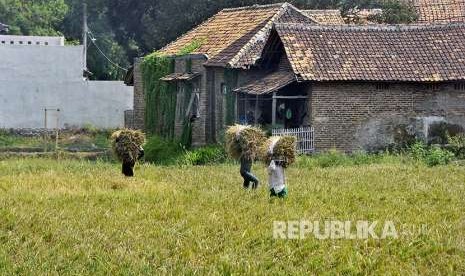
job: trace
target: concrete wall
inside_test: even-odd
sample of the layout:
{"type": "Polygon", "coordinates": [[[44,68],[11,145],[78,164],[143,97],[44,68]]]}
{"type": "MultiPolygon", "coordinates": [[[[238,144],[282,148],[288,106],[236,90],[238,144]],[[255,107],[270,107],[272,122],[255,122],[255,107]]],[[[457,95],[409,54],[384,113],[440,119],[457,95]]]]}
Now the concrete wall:
{"type": "Polygon", "coordinates": [[[61,46],[42,46],[28,47],[12,45],[0,46],[0,110],[0,128],[42,128],[45,124],[45,108],[54,109],[60,109],[60,113],[54,114],[50,113],[48,126],[56,128],[56,120],[51,118],[59,115],[59,127],[81,127],[88,124],[101,128],[115,128],[124,126],[124,111],[133,108],[133,94],[132,87],[127,87],[121,82],[86,81],[82,77],[82,46],[65,47],[61,46]]]}
{"type": "Polygon", "coordinates": [[[313,83],[311,91],[311,108],[312,124],[315,129],[315,145],[317,152],[326,151],[334,148],[342,151],[351,152],[359,150],[376,151],[403,142],[407,135],[415,138],[429,140],[431,127],[438,123],[444,122],[465,129],[465,91],[452,84],[440,84],[433,86],[417,83],[407,84],[397,83],[381,88],[374,83],[313,83]]]}

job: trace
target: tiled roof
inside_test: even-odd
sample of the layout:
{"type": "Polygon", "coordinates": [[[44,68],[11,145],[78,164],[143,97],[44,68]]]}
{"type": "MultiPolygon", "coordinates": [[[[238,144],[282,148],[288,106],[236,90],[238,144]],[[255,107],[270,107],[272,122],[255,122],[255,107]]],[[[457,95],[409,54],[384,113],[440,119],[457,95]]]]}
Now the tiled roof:
{"type": "Polygon", "coordinates": [[[413,5],[417,11],[419,17],[418,21],[423,23],[442,22],[465,22],[465,0],[410,0],[413,5]]]}
{"type": "Polygon", "coordinates": [[[329,10],[302,10],[302,14],[303,13],[314,20],[319,24],[324,25],[340,25],[345,23],[340,11],[336,9],[332,10],[328,9],[329,10]]]}
{"type": "Polygon", "coordinates": [[[207,55],[209,59],[207,65],[217,66],[246,67],[253,64],[260,55],[274,22],[288,22],[295,23],[314,22],[305,16],[297,9],[289,4],[285,3],[283,4],[263,5],[229,9],[225,9],[184,35],[160,50],[163,54],[172,55],[178,54],[185,46],[197,40],[202,45],[192,54],[203,54],[207,55]]]}
{"type": "Polygon", "coordinates": [[[292,83],[297,81],[297,80],[293,72],[287,71],[276,71],[256,80],[253,81],[245,85],[234,90],[234,92],[245,93],[255,95],[259,95],[268,94],[276,91],[292,83]]]}
{"type": "Polygon", "coordinates": [[[396,26],[321,26],[298,24],[277,24],[276,29],[284,45],[285,50],[295,73],[303,80],[324,81],[354,80],[373,81],[442,81],[465,80],[465,24],[454,24],[396,26]]]}

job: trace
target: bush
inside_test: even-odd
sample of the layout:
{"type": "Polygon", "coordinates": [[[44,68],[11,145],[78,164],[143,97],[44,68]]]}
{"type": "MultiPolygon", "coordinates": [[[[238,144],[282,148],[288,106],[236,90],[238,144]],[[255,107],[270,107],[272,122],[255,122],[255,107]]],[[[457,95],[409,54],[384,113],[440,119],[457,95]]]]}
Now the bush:
{"type": "Polygon", "coordinates": [[[224,147],[220,146],[210,146],[201,148],[191,151],[186,151],[184,155],[176,162],[180,165],[192,165],[196,166],[203,165],[216,164],[226,162],[227,158],[226,152],[224,151],[224,147]]]}
{"type": "Polygon", "coordinates": [[[410,154],[412,158],[418,161],[424,162],[426,165],[431,166],[444,165],[448,164],[453,160],[455,156],[453,152],[449,151],[438,146],[429,147],[421,141],[418,141],[412,145],[410,149],[410,154]]]}
{"type": "Polygon", "coordinates": [[[420,141],[416,141],[410,148],[410,154],[412,157],[414,159],[418,161],[424,160],[428,153],[428,149],[426,144],[420,141]]]}
{"type": "Polygon", "coordinates": [[[183,147],[178,143],[166,140],[157,136],[151,136],[148,140],[144,148],[145,152],[145,161],[160,165],[171,165],[176,164],[179,157],[183,155],[184,151],[183,147]]]}
{"type": "Polygon", "coordinates": [[[449,149],[454,153],[457,158],[461,159],[465,159],[465,134],[457,134],[459,135],[452,136],[448,136],[449,149]]]}
{"type": "Polygon", "coordinates": [[[448,164],[454,159],[455,155],[451,152],[447,150],[443,149],[438,146],[433,146],[428,152],[424,160],[427,165],[429,166],[446,165],[448,164]]]}
{"type": "Polygon", "coordinates": [[[331,150],[326,153],[318,154],[311,156],[307,156],[298,158],[297,163],[297,167],[303,168],[314,167],[320,167],[324,168],[338,166],[348,165],[352,165],[352,162],[348,156],[336,150],[331,150]]]}

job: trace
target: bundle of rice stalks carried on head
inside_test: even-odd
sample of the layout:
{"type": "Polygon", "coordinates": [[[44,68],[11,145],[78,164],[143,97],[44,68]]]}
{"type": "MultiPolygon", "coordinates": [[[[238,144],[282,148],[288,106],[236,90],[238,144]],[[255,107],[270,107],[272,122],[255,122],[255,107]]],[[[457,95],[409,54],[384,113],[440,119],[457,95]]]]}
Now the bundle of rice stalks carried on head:
{"type": "Polygon", "coordinates": [[[226,150],[230,157],[237,160],[244,158],[250,160],[254,160],[259,153],[262,145],[265,140],[265,133],[259,128],[250,126],[238,125],[234,125],[227,129],[225,138],[226,142],[226,150]]]}
{"type": "Polygon", "coordinates": [[[296,145],[297,139],[292,136],[284,136],[280,137],[274,136],[268,139],[264,144],[261,150],[261,158],[266,164],[270,164],[272,160],[282,162],[283,167],[287,167],[295,162],[296,156],[296,145]]]}
{"type": "Polygon", "coordinates": [[[145,143],[145,135],[141,131],[135,130],[123,129],[125,130],[119,130],[113,133],[111,137],[112,147],[115,154],[120,161],[126,163],[135,163],[139,157],[141,150],[142,145],[145,143]]]}

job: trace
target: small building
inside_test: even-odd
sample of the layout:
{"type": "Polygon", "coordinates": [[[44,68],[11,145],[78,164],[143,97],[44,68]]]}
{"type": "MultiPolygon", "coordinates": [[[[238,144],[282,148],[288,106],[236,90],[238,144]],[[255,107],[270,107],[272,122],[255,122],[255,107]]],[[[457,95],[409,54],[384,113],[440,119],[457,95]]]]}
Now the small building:
{"type": "Polygon", "coordinates": [[[276,24],[261,58],[261,68],[267,68],[268,74],[235,89],[240,99],[238,109],[245,114],[251,110],[259,124],[282,128],[294,128],[310,124],[314,129],[314,144],[316,152],[334,149],[349,152],[360,150],[376,151],[407,142],[412,139],[423,139],[431,141],[444,134],[440,131],[463,132],[465,128],[465,23],[455,24],[396,26],[327,26],[304,24],[276,24]]]}

